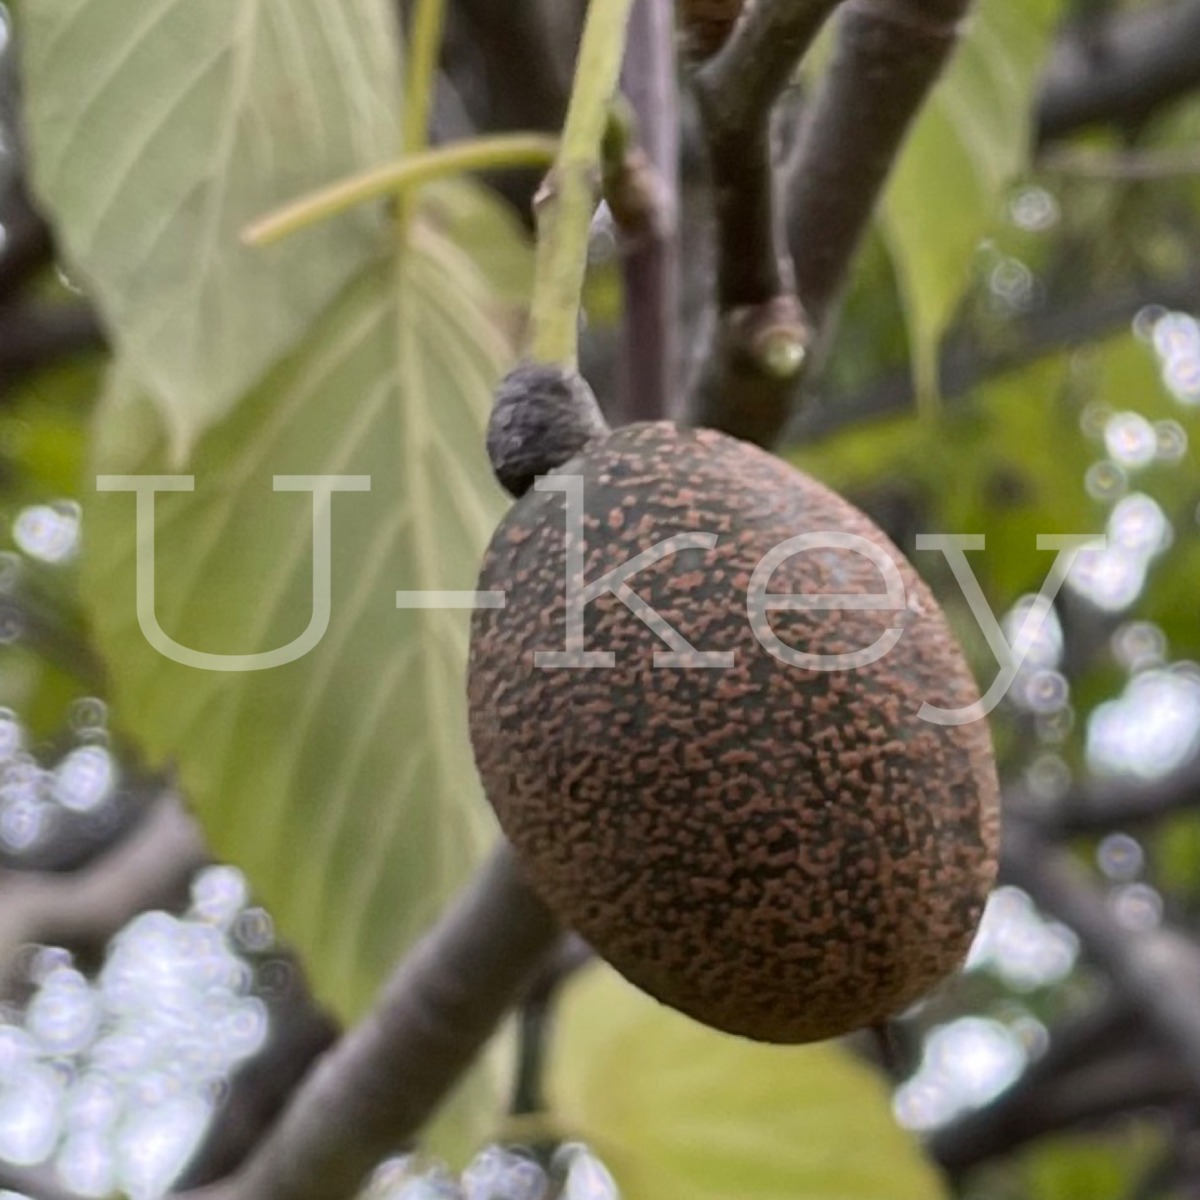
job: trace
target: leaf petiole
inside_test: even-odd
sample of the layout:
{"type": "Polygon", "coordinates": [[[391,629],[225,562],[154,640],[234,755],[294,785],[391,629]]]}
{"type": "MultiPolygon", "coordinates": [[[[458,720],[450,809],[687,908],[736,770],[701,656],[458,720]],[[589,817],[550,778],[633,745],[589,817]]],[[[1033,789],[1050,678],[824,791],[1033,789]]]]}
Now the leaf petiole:
{"type": "Polygon", "coordinates": [[[464,141],[409,155],[396,162],[352,176],[295,200],[247,226],[240,237],[244,244],[257,247],[271,244],[365,202],[385,196],[402,195],[437,179],[467,172],[525,166],[545,166],[553,160],[558,144],[555,137],[533,132],[500,135],[464,141]]]}

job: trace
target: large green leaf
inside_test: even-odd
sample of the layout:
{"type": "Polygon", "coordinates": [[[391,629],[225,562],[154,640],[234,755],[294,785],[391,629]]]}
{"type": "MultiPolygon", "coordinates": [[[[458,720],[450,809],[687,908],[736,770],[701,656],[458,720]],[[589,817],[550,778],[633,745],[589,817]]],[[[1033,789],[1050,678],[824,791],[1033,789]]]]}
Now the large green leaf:
{"type": "MultiPolygon", "coordinates": [[[[305,963],[318,995],[349,1020],[364,1010],[383,977],[461,883],[492,835],[464,731],[465,612],[396,608],[396,590],[468,589],[503,502],[482,454],[482,428],[495,380],[510,355],[511,310],[528,274],[528,249],[485,196],[455,184],[433,189],[404,250],[382,204],[337,218],[264,252],[239,244],[242,225],[288,197],[396,154],[401,54],[392,0],[203,0],[43,0],[19,13],[35,184],[69,258],[109,325],[117,364],[94,431],[94,471],[111,476],[188,471],[195,490],[163,493],[157,501],[154,616],[167,640],[207,655],[253,655],[290,643],[308,626],[315,602],[313,499],[272,487],[276,475],[370,477],[370,490],[332,494],[331,621],[305,655],[267,670],[233,672],[178,662],[151,647],[137,618],[135,498],[110,491],[85,495],[85,592],[99,643],[110,665],[114,717],[156,761],[172,762],[217,854],[241,867],[305,963]],[[488,252],[477,261],[469,247],[486,235],[488,252]]],[[[477,1078],[442,1125],[441,1147],[459,1149],[495,1110],[477,1078]]]]}
{"type": "MultiPolygon", "coordinates": [[[[370,492],[335,492],[332,502],[332,615],[326,635],[303,658],[271,669],[231,673],[181,665],[151,649],[136,620],[136,531],[133,495],[98,491],[85,501],[85,588],[101,645],[111,665],[116,717],[134,731],[151,758],[173,762],[217,854],[243,868],[285,937],[299,950],[318,995],[349,1020],[362,1012],[402,953],[433,920],[481,855],[493,831],[467,745],[463,682],[467,612],[396,608],[396,590],[471,589],[484,544],[504,504],[482,454],[482,425],[508,347],[498,332],[489,290],[469,259],[440,233],[424,224],[398,269],[375,267],[354,283],[309,332],[305,344],[198,445],[189,466],[195,490],[157,496],[155,613],[167,635],[187,647],[214,653],[248,654],[287,644],[307,627],[313,602],[313,503],[305,493],[272,491],[275,475],[368,475],[370,492]]],[[[97,423],[96,470],[106,474],[169,472],[169,450],[151,405],[119,374],[97,423]]],[[[478,1075],[440,1125],[439,1149],[458,1155],[494,1122],[497,1092],[478,1075]]]]}
{"type": "Polygon", "coordinates": [[[592,1144],[610,1167],[625,1200],[661,1200],[665,1197],[711,1200],[751,1197],[757,1200],[934,1200],[947,1194],[938,1175],[893,1120],[886,1086],[871,1070],[834,1045],[774,1048],[714,1032],[656,1003],[601,966],[585,972],[565,993],[554,1044],[549,1084],[555,1124],[592,1144]]]}
{"type": "Polygon", "coordinates": [[[1027,161],[1033,91],[1049,35],[1053,5],[1046,0],[980,0],[945,78],[936,87],[917,122],[886,191],[881,210],[881,227],[892,254],[906,312],[916,378],[925,396],[936,387],[937,346],[966,287],[978,242],[1000,220],[1003,194],[1027,161]]]}
{"type": "MultiPolygon", "coordinates": [[[[254,671],[203,670],[171,661],[148,645],[135,616],[135,521],[132,495],[100,493],[87,501],[85,579],[97,630],[112,667],[117,713],[156,758],[173,759],[218,854],[243,867],[289,939],[301,950],[322,996],[348,1015],[360,1011],[401,950],[429,923],[475,860],[490,830],[466,740],[463,689],[467,613],[396,608],[396,590],[472,588],[479,556],[503,504],[482,455],[482,424],[506,347],[496,333],[473,265],[427,228],[400,273],[373,269],[311,330],[305,345],[199,445],[191,465],[196,490],[160,494],[157,503],[157,616],[168,636],[201,652],[249,654],[287,644],[307,627],[313,604],[312,503],[308,495],[271,490],[275,475],[370,475],[371,492],[338,492],[332,499],[332,619],[317,647],[290,664],[254,671]]],[[[118,384],[101,418],[99,473],[158,473],[168,470],[165,446],[137,393],[118,384]]]]}
{"type": "Polygon", "coordinates": [[[380,227],[378,210],[359,211],[264,252],[241,246],[238,231],[249,219],[304,190],[396,154],[399,59],[393,0],[42,0],[22,7],[20,43],[33,178],[73,269],[78,271],[136,382],[161,406],[176,459],[304,334],[308,326],[374,252],[380,227]]]}

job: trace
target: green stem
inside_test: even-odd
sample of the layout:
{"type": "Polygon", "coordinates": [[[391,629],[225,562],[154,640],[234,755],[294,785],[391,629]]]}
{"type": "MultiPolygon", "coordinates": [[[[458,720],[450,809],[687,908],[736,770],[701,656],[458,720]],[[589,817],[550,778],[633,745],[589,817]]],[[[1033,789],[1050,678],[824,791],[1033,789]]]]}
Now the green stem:
{"type": "Polygon", "coordinates": [[[399,161],[343,180],[296,200],[255,222],[243,231],[242,240],[247,244],[257,246],[270,244],[364,202],[388,195],[402,194],[433,180],[458,173],[521,166],[542,166],[552,161],[558,145],[556,138],[541,133],[514,133],[470,140],[414,154],[399,161]]]}
{"type": "Polygon", "coordinates": [[[531,318],[530,357],[537,362],[572,369],[576,365],[578,320],[586,263],[588,241],[600,175],[601,147],[623,55],[626,29],[633,0],[590,0],[569,107],[558,153],[547,183],[547,193],[537,209],[537,244],[531,318]]]}
{"type": "MultiPolygon", "coordinates": [[[[437,72],[447,0],[417,0],[413,14],[407,43],[406,78],[401,135],[402,154],[407,158],[421,153],[428,148],[430,119],[435,93],[437,72]]],[[[413,216],[416,210],[415,197],[411,191],[405,191],[397,197],[395,212],[397,245],[402,253],[407,245],[413,216]]]]}
{"type": "Polygon", "coordinates": [[[407,46],[407,79],[405,89],[402,131],[402,150],[405,155],[419,153],[428,146],[429,118],[433,103],[446,6],[446,0],[417,0],[407,46]]]}

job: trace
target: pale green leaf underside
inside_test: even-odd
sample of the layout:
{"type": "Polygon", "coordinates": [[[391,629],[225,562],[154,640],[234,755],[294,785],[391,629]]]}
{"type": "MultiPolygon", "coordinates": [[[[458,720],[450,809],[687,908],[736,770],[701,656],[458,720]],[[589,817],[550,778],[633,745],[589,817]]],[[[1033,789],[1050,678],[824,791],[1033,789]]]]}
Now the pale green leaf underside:
{"type": "Polygon", "coordinates": [[[394,157],[398,141],[399,58],[393,0],[40,0],[22,9],[21,51],[34,185],[52,216],[68,261],[79,272],[105,321],[128,371],[162,410],[176,459],[288,350],[378,248],[379,212],[364,209],[264,252],[240,246],[238,232],[248,220],[321,183],[394,157]]]}
{"type": "Polygon", "coordinates": [[[712,1200],[746,1197],[762,1200],[933,1200],[947,1195],[939,1176],[892,1119],[887,1090],[880,1077],[837,1046],[779,1047],[762,1045],[714,1032],[652,1001],[603,966],[587,971],[567,989],[559,1018],[550,1071],[552,1115],[571,1134],[592,1143],[612,1170],[624,1200],[660,1200],[664,1197],[712,1200]]]}
{"type": "Polygon", "coordinates": [[[1027,162],[1030,102],[1050,30],[1046,0],[980,0],[964,31],[964,38],[945,77],[935,88],[904,149],[881,206],[880,224],[895,266],[905,310],[918,386],[927,395],[934,385],[937,348],[965,290],[978,243],[1002,218],[1005,192],[1027,162]]]}
{"type": "MultiPolygon", "coordinates": [[[[116,711],[154,758],[173,760],[219,856],[240,865],[312,972],[318,993],[346,1016],[360,1012],[404,948],[430,923],[476,861],[491,829],[467,742],[463,692],[467,612],[396,609],[396,590],[469,589],[503,503],[482,455],[482,425],[506,350],[479,301],[480,279],[450,245],[424,230],[399,282],[391,270],[373,270],[350,287],[296,353],[196,448],[193,493],[162,493],[157,500],[157,616],[167,634],[190,649],[249,654],[287,644],[307,626],[312,604],[312,502],[306,493],[272,491],[275,474],[370,475],[371,490],[333,496],[333,614],[324,640],[296,663],[240,674],[201,670],[171,662],[145,642],[135,616],[135,528],[133,495],[100,492],[87,499],[86,588],[101,643],[113,668],[116,711]]],[[[145,450],[146,406],[118,388],[104,409],[98,473],[168,472],[163,442],[145,450]]]]}

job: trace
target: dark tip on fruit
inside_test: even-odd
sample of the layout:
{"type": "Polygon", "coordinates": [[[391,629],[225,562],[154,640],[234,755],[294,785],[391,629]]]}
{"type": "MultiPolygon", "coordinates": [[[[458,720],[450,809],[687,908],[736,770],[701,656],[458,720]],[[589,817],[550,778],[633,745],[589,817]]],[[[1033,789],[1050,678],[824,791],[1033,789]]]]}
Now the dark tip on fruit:
{"type": "Polygon", "coordinates": [[[513,369],[499,384],[486,436],[487,451],[497,479],[509,493],[518,498],[528,491],[537,477],[550,473],[580,452],[591,440],[609,431],[591,388],[579,374],[559,367],[524,363],[513,369]]]}

